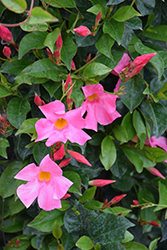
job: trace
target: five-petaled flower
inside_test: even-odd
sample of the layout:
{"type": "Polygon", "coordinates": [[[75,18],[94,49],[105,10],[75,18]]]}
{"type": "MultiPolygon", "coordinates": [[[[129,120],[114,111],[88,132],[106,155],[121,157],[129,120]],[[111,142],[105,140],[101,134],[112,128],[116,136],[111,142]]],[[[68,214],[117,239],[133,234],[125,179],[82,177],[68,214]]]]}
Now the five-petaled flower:
{"type": "Polygon", "coordinates": [[[23,184],[17,188],[17,194],[20,199],[27,208],[32,204],[38,196],[38,201],[39,207],[47,211],[57,208],[61,208],[61,203],[60,199],[64,197],[67,192],[69,188],[73,183],[68,179],[62,176],[62,171],[58,165],[50,159],[49,155],[45,155],[38,168],[34,163],[30,164],[21,170],[14,178],[22,180],[29,182],[27,184],[23,184]]]}
{"type": "Polygon", "coordinates": [[[55,143],[59,141],[66,143],[67,140],[69,140],[73,143],[77,143],[81,145],[84,145],[87,140],[91,139],[92,138],[81,129],[85,127],[86,123],[84,119],[82,117],[82,109],[81,107],[73,110],[71,110],[65,113],[65,107],[64,105],[61,101],[57,100],[44,105],[39,107],[42,112],[46,117],[47,118],[42,118],[36,122],[35,126],[38,136],[36,140],[36,141],[40,141],[49,138],[46,142],[46,146],[51,146],[55,143]]]}
{"type": "Polygon", "coordinates": [[[121,116],[116,110],[116,106],[115,101],[116,103],[117,96],[113,95],[114,94],[105,93],[102,85],[100,84],[96,84],[98,85],[90,85],[83,87],[82,88],[83,91],[86,98],[82,105],[83,110],[83,114],[87,111],[86,117],[85,119],[87,123],[85,128],[90,129],[97,131],[97,123],[99,123],[102,125],[106,125],[111,123],[117,118],[121,116]]]}

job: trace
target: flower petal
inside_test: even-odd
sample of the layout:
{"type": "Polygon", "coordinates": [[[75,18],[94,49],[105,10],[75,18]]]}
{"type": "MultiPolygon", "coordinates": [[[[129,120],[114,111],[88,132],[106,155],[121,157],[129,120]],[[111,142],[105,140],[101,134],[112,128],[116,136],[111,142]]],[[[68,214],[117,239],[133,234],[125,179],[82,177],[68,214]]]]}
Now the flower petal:
{"type": "Polygon", "coordinates": [[[35,140],[36,142],[39,141],[43,140],[49,137],[51,133],[55,130],[54,123],[44,118],[42,118],[36,122],[35,126],[38,136],[36,140],[35,140]]]}
{"type": "Polygon", "coordinates": [[[73,143],[77,143],[81,145],[84,145],[87,140],[91,139],[91,137],[86,133],[80,129],[75,128],[71,125],[69,125],[69,129],[65,132],[66,134],[66,138],[70,140],[73,143]]]}
{"type": "Polygon", "coordinates": [[[74,182],[72,182],[68,179],[62,176],[60,177],[55,177],[53,183],[54,183],[53,192],[53,198],[55,199],[59,199],[63,197],[67,192],[69,188],[73,183],[74,182]]]}
{"type": "Polygon", "coordinates": [[[35,179],[40,170],[39,169],[34,163],[28,165],[20,171],[20,172],[13,178],[22,180],[26,181],[30,181],[34,179],[34,177],[35,179]]]}
{"type": "Polygon", "coordinates": [[[50,175],[57,176],[62,176],[62,171],[58,165],[53,161],[51,159],[49,156],[49,154],[45,156],[41,162],[39,167],[40,169],[40,171],[49,172],[52,174],[50,175]]]}
{"type": "Polygon", "coordinates": [[[90,96],[95,93],[98,95],[102,93],[100,92],[104,92],[104,88],[103,87],[101,84],[98,84],[94,85],[90,85],[83,87],[82,88],[83,91],[86,98],[89,96],[90,96]]]}
{"type": "Polygon", "coordinates": [[[58,199],[54,199],[53,196],[53,186],[49,185],[44,185],[40,190],[38,198],[38,201],[39,207],[47,211],[53,210],[53,209],[57,208],[61,208],[61,201],[58,199]]]}
{"type": "Polygon", "coordinates": [[[64,114],[65,112],[65,107],[64,105],[61,101],[57,100],[53,101],[55,102],[51,102],[45,105],[39,107],[42,112],[47,118],[48,119],[52,121],[53,122],[58,119],[56,118],[55,114],[64,114]]]}

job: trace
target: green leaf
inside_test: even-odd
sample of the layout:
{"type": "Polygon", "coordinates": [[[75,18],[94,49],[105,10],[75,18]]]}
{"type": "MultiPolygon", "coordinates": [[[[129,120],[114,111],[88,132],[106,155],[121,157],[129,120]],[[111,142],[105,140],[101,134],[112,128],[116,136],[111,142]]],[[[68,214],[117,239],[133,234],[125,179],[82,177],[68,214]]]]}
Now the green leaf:
{"type": "MultiPolygon", "coordinates": [[[[113,214],[119,216],[117,215],[121,214],[121,216],[125,216],[131,212],[132,210],[122,207],[118,207],[120,206],[116,207],[111,207],[109,208],[110,210],[113,214]]],[[[105,208],[104,213],[106,210],[105,208]]]]}
{"type": "Polygon", "coordinates": [[[148,15],[152,13],[153,9],[155,6],[156,1],[154,0],[138,0],[135,2],[138,10],[139,10],[142,15],[143,16],[148,15]]]}
{"type": "Polygon", "coordinates": [[[161,210],[165,208],[167,208],[167,186],[160,181],[159,182],[159,190],[158,188],[159,194],[159,200],[158,205],[154,210],[155,212],[161,210]]]}
{"type": "Polygon", "coordinates": [[[133,126],[132,119],[132,115],[129,111],[124,117],[122,121],[121,126],[125,128],[127,132],[128,136],[128,140],[131,140],[136,134],[135,130],[133,126]]]}
{"type": "Polygon", "coordinates": [[[125,26],[127,26],[127,27],[135,30],[139,30],[138,29],[142,30],[142,22],[140,18],[138,17],[133,17],[132,19],[128,20],[125,22],[125,26]]]}
{"type": "MultiPolygon", "coordinates": [[[[164,62],[160,55],[157,52],[157,55],[156,55],[149,61],[153,66],[157,72],[157,73],[160,79],[161,75],[162,76],[164,69],[164,62]]],[[[155,53],[156,51],[146,46],[141,43],[136,43],[135,46],[135,50],[139,53],[143,55],[144,54],[155,53]]]]}
{"type": "Polygon", "coordinates": [[[25,0],[1,0],[1,1],[6,7],[7,8],[12,11],[16,13],[22,13],[26,10],[27,6],[27,4],[25,0]]]}
{"type": "Polygon", "coordinates": [[[56,3],[54,0],[50,1],[51,0],[46,0],[46,3],[48,3],[52,6],[58,8],[66,7],[67,8],[75,8],[76,7],[76,3],[75,0],[56,0],[56,3]]]}
{"type": "Polygon", "coordinates": [[[34,158],[38,165],[39,165],[42,160],[46,155],[51,153],[51,149],[48,147],[46,147],[45,143],[41,142],[39,142],[35,144],[33,148],[33,154],[34,158]]]}
{"type": "Polygon", "coordinates": [[[35,127],[35,123],[40,119],[38,118],[31,118],[24,120],[19,129],[16,133],[15,135],[17,136],[18,135],[22,133],[35,133],[36,131],[35,127]]]}
{"type": "Polygon", "coordinates": [[[101,148],[103,153],[103,154],[102,156],[102,152],[99,157],[101,162],[103,165],[105,169],[105,170],[109,170],[110,168],[114,163],[116,159],[117,155],[116,153],[116,149],[115,145],[111,139],[108,139],[109,136],[108,136],[103,139],[101,148]],[[109,147],[108,145],[104,145],[104,143],[106,140],[109,144],[109,147]],[[107,154],[105,153],[108,152],[107,154]]]}
{"type": "Polygon", "coordinates": [[[148,248],[147,248],[143,245],[139,243],[135,242],[128,242],[124,245],[125,249],[130,250],[148,250],[148,248]]]}
{"type": "Polygon", "coordinates": [[[126,162],[126,158],[121,149],[117,148],[117,158],[115,162],[110,170],[113,174],[115,176],[119,178],[121,178],[125,173],[127,169],[126,162]]]}
{"type": "Polygon", "coordinates": [[[113,20],[114,19],[119,22],[123,22],[136,16],[141,16],[141,14],[135,10],[132,6],[124,6],[120,8],[119,8],[113,16],[113,20]]]}
{"type": "Polygon", "coordinates": [[[66,65],[69,71],[70,69],[71,71],[71,62],[76,53],[77,49],[77,47],[75,43],[70,37],[69,35],[68,37],[66,33],[64,37],[63,35],[63,44],[61,52],[61,59],[66,65]]]}
{"type": "Polygon", "coordinates": [[[123,103],[127,106],[131,113],[135,107],[136,108],[139,104],[140,104],[144,97],[144,94],[142,93],[146,87],[144,79],[137,75],[138,76],[135,76],[125,83],[121,82],[121,86],[125,85],[126,89],[125,88],[126,94],[120,96],[121,99],[123,103]]]}
{"type": "Polygon", "coordinates": [[[22,202],[18,199],[17,198],[16,202],[14,196],[10,203],[9,210],[10,208],[11,215],[17,214],[18,213],[24,209],[25,207],[22,202]]]}
{"type": "Polygon", "coordinates": [[[167,112],[165,108],[159,103],[150,103],[144,100],[141,105],[141,109],[147,120],[147,121],[152,129],[152,132],[156,137],[157,138],[163,134],[166,129],[167,119],[167,112]]]}
{"type": "Polygon", "coordinates": [[[30,17],[28,21],[29,24],[38,24],[48,22],[57,22],[58,20],[57,18],[53,16],[48,12],[44,10],[40,7],[35,7],[31,10],[31,14],[30,17]]]}
{"type": "Polygon", "coordinates": [[[77,193],[77,194],[81,195],[81,181],[80,177],[76,172],[70,171],[64,171],[63,175],[67,178],[73,182],[73,184],[69,189],[68,191],[73,193],[77,193]]]}
{"type": "Polygon", "coordinates": [[[37,215],[33,221],[28,224],[28,226],[36,229],[43,232],[50,232],[53,230],[53,226],[56,219],[57,220],[59,224],[59,226],[62,226],[63,224],[63,220],[64,212],[60,211],[56,209],[55,209],[51,211],[47,211],[43,210],[37,215]]]}
{"type": "Polygon", "coordinates": [[[9,141],[6,139],[0,138],[0,155],[5,158],[7,159],[8,157],[7,158],[6,148],[10,146],[9,141]]]}
{"type": "Polygon", "coordinates": [[[159,241],[161,237],[160,237],[158,238],[157,238],[152,241],[151,242],[149,245],[149,250],[155,250],[156,247],[158,242],[159,241]]]}
{"type": "Polygon", "coordinates": [[[62,234],[62,230],[60,226],[59,225],[58,221],[56,219],[53,225],[53,228],[52,232],[53,236],[57,239],[61,238],[62,234]]]}
{"type": "Polygon", "coordinates": [[[7,116],[9,121],[15,128],[19,128],[21,124],[25,119],[27,114],[30,110],[31,109],[30,105],[28,101],[19,97],[15,97],[9,101],[7,111],[7,116]]]}
{"type": "Polygon", "coordinates": [[[32,66],[28,72],[28,74],[37,77],[42,78],[42,77],[50,79],[54,81],[59,81],[59,75],[64,74],[62,73],[66,74],[67,72],[64,66],[59,66],[59,67],[52,63],[49,59],[50,58],[45,58],[47,59],[42,59],[35,62],[32,66]]]}
{"type": "Polygon", "coordinates": [[[118,22],[112,19],[111,21],[107,22],[104,23],[103,27],[103,31],[104,33],[108,33],[113,39],[117,41],[118,45],[120,45],[122,40],[122,38],[124,31],[124,23],[120,22],[118,22]]]}
{"type": "Polygon", "coordinates": [[[49,48],[50,48],[50,49],[53,55],[54,51],[54,45],[59,35],[60,31],[59,27],[58,29],[57,27],[55,30],[47,35],[45,41],[44,40],[44,45],[49,48]]]}
{"type": "Polygon", "coordinates": [[[84,202],[93,198],[95,194],[97,187],[92,187],[86,190],[85,191],[81,197],[80,197],[78,201],[80,202],[84,202]]]}
{"type": "Polygon", "coordinates": [[[112,129],[113,132],[116,139],[120,141],[122,143],[127,142],[128,140],[128,135],[126,130],[123,126],[119,125],[115,125],[112,129]]]}
{"type": "MultiPolygon", "coordinates": [[[[126,173],[121,177],[122,178],[114,176],[113,179],[117,181],[111,184],[111,186],[115,189],[117,189],[125,193],[126,192],[130,191],[134,185],[134,181],[132,177],[131,178],[130,173],[128,169],[127,169],[126,173]]],[[[132,167],[130,163],[128,161],[128,166],[126,166],[131,168],[132,167]]]]}
{"type": "Polygon", "coordinates": [[[163,162],[161,161],[167,160],[167,155],[166,151],[160,148],[156,147],[152,147],[145,150],[147,156],[151,161],[156,162],[163,162]]]}
{"type": "Polygon", "coordinates": [[[100,52],[109,58],[112,59],[111,50],[112,45],[113,47],[114,42],[115,42],[113,38],[112,38],[107,34],[102,33],[102,34],[99,38],[95,44],[96,47],[99,52],[100,52]]]}
{"type": "Polygon", "coordinates": [[[84,207],[90,210],[94,210],[98,209],[101,210],[103,205],[103,203],[96,200],[92,200],[87,202],[84,204],[84,207]]]}
{"type": "Polygon", "coordinates": [[[83,236],[80,238],[79,239],[76,243],[76,246],[80,248],[82,250],[91,250],[94,246],[93,241],[87,236],[83,236]]]}
{"type": "Polygon", "coordinates": [[[23,165],[23,163],[18,161],[14,161],[8,165],[3,172],[0,178],[0,184],[1,188],[0,191],[0,195],[4,198],[10,197],[10,196],[14,194],[15,189],[15,185],[16,181],[14,178],[15,175],[22,169],[23,165]]]}
{"type": "Polygon", "coordinates": [[[140,141],[140,149],[142,149],[145,143],[146,137],[147,136],[146,132],[146,128],[142,117],[140,113],[136,110],[135,110],[133,114],[133,125],[136,131],[138,137],[140,141]]]}
{"type": "Polygon", "coordinates": [[[106,12],[104,7],[100,4],[95,4],[95,5],[88,9],[87,11],[92,13],[96,15],[98,15],[98,14],[101,10],[101,17],[104,18],[105,18],[106,12]]]}
{"type": "Polygon", "coordinates": [[[167,41],[167,25],[160,25],[156,26],[153,26],[155,27],[149,26],[142,34],[147,37],[155,40],[166,41],[167,41]]]}
{"type": "MultiPolygon", "coordinates": [[[[11,242],[16,242],[16,240],[20,240],[19,246],[19,250],[27,250],[30,246],[30,241],[28,236],[23,235],[20,235],[16,236],[17,237],[11,239],[11,242]]],[[[11,246],[13,247],[11,247],[8,241],[7,246],[7,250],[17,250],[18,248],[16,244],[15,243],[15,247],[11,246]]]]}
{"type": "MultiPolygon", "coordinates": [[[[132,235],[129,231],[125,231],[124,240],[123,239],[122,243],[125,243],[133,240],[134,238],[133,233],[132,235]]],[[[122,214],[121,213],[121,215],[122,215],[122,214]]]]}
{"type": "Polygon", "coordinates": [[[25,147],[31,143],[31,139],[30,136],[26,135],[22,135],[18,137],[17,145],[17,149],[16,147],[18,153],[22,160],[26,159],[28,156],[32,154],[33,148],[31,147],[25,147]]]}
{"type": "Polygon", "coordinates": [[[91,63],[91,64],[87,66],[84,70],[83,74],[86,76],[90,77],[94,77],[100,75],[104,75],[110,72],[111,70],[110,68],[101,63],[91,63]]]}
{"type": "Polygon", "coordinates": [[[25,23],[21,25],[20,24],[21,29],[28,32],[39,31],[43,32],[48,30],[48,25],[47,23],[37,24],[30,24],[27,22],[25,23]]]}
{"type": "Polygon", "coordinates": [[[120,3],[126,1],[124,0],[109,0],[107,3],[107,5],[118,5],[120,3]]]}
{"type": "Polygon", "coordinates": [[[35,32],[30,33],[24,36],[20,43],[19,48],[19,54],[18,58],[21,59],[23,56],[25,54],[32,49],[41,49],[45,47],[44,42],[48,33],[46,32],[35,31],[35,32]]]}
{"type": "Polygon", "coordinates": [[[0,98],[12,95],[12,92],[6,88],[2,85],[0,85],[0,98]]]}
{"type": "MultiPolygon", "coordinates": [[[[25,217],[22,215],[18,214],[16,215],[11,216],[13,217],[9,217],[4,220],[4,229],[3,229],[5,233],[15,233],[21,231],[22,231],[23,225],[25,221],[25,217]]],[[[0,229],[2,232],[2,225],[0,225],[0,229]]]]}
{"type": "Polygon", "coordinates": [[[106,136],[103,140],[101,145],[101,149],[102,157],[103,157],[108,154],[111,149],[113,146],[113,141],[111,137],[110,136],[106,136]]]}
{"type": "Polygon", "coordinates": [[[6,8],[0,1],[0,17],[6,8]]]}
{"type": "Polygon", "coordinates": [[[79,80],[76,80],[75,84],[74,84],[71,96],[72,97],[74,102],[77,107],[80,107],[85,99],[85,97],[82,91],[81,90],[82,85],[83,87],[83,82],[79,80]]]}

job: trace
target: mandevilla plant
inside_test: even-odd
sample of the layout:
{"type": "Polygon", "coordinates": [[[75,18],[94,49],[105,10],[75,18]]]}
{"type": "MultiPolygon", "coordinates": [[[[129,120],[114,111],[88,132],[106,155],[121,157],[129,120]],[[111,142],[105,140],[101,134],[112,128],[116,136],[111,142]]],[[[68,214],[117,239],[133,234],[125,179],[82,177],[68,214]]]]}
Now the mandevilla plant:
{"type": "Polygon", "coordinates": [[[87,1],[73,0],[1,0],[0,5],[0,161],[0,202],[1,218],[0,225],[2,233],[0,240],[0,249],[73,250],[77,249],[86,250],[166,250],[167,240],[167,179],[167,66],[167,11],[167,2],[160,0],[91,0],[87,1]]]}

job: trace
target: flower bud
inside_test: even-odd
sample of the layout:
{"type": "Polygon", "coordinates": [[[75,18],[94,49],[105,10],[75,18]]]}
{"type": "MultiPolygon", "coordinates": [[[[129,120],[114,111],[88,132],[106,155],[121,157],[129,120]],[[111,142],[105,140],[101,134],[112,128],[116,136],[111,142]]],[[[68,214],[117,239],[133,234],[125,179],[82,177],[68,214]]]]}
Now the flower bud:
{"type": "Polygon", "coordinates": [[[127,194],[122,194],[124,195],[119,195],[114,197],[114,198],[107,204],[112,205],[117,203],[124,198],[127,194]]]}
{"type": "Polygon", "coordinates": [[[34,102],[37,106],[41,106],[45,104],[45,103],[35,92],[34,102]]]}
{"type": "Polygon", "coordinates": [[[73,158],[79,162],[83,163],[89,166],[92,166],[85,157],[81,154],[77,152],[69,150],[66,151],[73,157],[73,158]]]}
{"type": "Polygon", "coordinates": [[[87,62],[89,62],[91,59],[91,53],[90,53],[87,58],[86,61],[87,62]]]}
{"type": "Polygon", "coordinates": [[[11,43],[13,42],[13,36],[11,32],[7,27],[1,26],[0,27],[0,37],[5,41],[11,43]]]}
{"type": "Polygon", "coordinates": [[[101,19],[101,12],[103,11],[100,11],[96,17],[95,24],[96,27],[99,23],[101,19]]]}
{"type": "Polygon", "coordinates": [[[139,202],[137,200],[133,200],[131,205],[135,205],[133,206],[139,205],[139,202]]]}
{"type": "Polygon", "coordinates": [[[147,168],[147,169],[150,173],[163,179],[165,179],[165,178],[156,168],[152,167],[151,168],[147,168]]]}
{"type": "Polygon", "coordinates": [[[54,153],[54,160],[61,160],[65,155],[65,153],[64,144],[62,144],[60,148],[54,153]]]}
{"type": "Polygon", "coordinates": [[[61,33],[59,33],[59,35],[56,41],[56,47],[59,52],[60,52],[62,48],[63,42],[61,35],[61,33]]]}
{"type": "Polygon", "coordinates": [[[69,159],[64,159],[59,165],[60,168],[62,168],[68,165],[72,158],[67,158],[69,159]]]}
{"type": "Polygon", "coordinates": [[[71,64],[71,70],[76,70],[76,67],[74,61],[72,59],[71,64]]]}
{"type": "Polygon", "coordinates": [[[89,185],[98,187],[102,187],[109,184],[116,182],[115,180],[111,180],[101,179],[94,179],[96,180],[92,180],[88,182],[89,185]]]}
{"type": "Polygon", "coordinates": [[[67,193],[60,199],[64,199],[62,200],[69,198],[71,195],[67,193]]]}
{"type": "Polygon", "coordinates": [[[56,50],[55,52],[54,50],[54,56],[56,61],[56,65],[59,65],[61,58],[60,51],[56,50]]]}
{"type": "Polygon", "coordinates": [[[73,31],[74,31],[79,35],[85,37],[91,34],[91,31],[85,26],[80,26],[77,28],[73,29],[73,31]]]}
{"type": "Polygon", "coordinates": [[[3,51],[4,56],[9,57],[10,57],[11,53],[11,49],[8,47],[6,46],[4,47],[2,53],[3,51]]]}
{"type": "Polygon", "coordinates": [[[147,223],[151,225],[153,226],[157,226],[160,227],[160,225],[155,221],[151,221],[147,223]]]}

